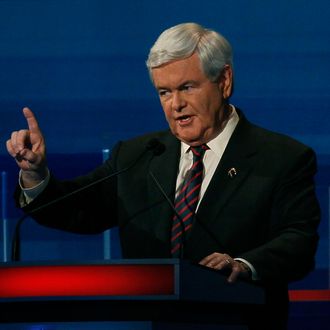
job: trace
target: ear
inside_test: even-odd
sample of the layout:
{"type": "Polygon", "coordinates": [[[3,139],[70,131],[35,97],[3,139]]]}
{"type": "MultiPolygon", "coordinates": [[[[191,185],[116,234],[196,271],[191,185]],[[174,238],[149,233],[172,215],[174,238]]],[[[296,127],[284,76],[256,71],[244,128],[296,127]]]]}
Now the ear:
{"type": "Polygon", "coordinates": [[[222,92],[224,100],[225,99],[229,99],[232,93],[233,85],[233,71],[230,65],[225,65],[220,75],[219,83],[219,87],[222,92]]]}

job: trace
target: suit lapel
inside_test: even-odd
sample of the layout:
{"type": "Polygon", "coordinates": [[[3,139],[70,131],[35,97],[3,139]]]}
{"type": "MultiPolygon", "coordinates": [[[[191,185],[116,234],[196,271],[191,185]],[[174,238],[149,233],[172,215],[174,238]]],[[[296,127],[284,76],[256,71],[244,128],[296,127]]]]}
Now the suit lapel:
{"type": "Polygon", "coordinates": [[[240,120],[230,140],[219,164],[200,205],[197,215],[199,220],[204,222],[210,224],[217,218],[217,219],[221,218],[220,214],[222,209],[230,199],[233,193],[240,187],[251,171],[255,153],[256,155],[255,143],[249,140],[249,133],[250,125],[242,114],[240,120]]]}

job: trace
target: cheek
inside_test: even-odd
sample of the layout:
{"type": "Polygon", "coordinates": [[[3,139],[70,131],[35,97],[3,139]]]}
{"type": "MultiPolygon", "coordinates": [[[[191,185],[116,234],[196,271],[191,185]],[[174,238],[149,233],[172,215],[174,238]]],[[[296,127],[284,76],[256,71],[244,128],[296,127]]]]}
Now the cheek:
{"type": "Polygon", "coordinates": [[[172,119],[172,112],[170,108],[165,102],[161,102],[161,104],[166,120],[169,121],[172,119]]]}
{"type": "Polygon", "coordinates": [[[212,99],[208,100],[206,100],[205,104],[204,102],[203,111],[199,114],[201,114],[201,120],[206,124],[214,124],[214,123],[219,116],[219,112],[221,107],[221,105],[218,101],[218,99],[212,101],[212,99]]]}
{"type": "Polygon", "coordinates": [[[204,104],[200,109],[198,112],[198,117],[200,124],[202,124],[204,127],[205,125],[207,126],[213,123],[215,116],[215,110],[207,104],[206,105],[204,104]]]}

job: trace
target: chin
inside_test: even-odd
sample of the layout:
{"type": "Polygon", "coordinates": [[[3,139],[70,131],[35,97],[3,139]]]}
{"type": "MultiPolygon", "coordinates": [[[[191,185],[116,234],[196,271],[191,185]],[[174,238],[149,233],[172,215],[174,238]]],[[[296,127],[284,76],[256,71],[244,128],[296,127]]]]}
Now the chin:
{"type": "Polygon", "coordinates": [[[197,146],[203,144],[203,141],[199,140],[201,139],[196,138],[180,136],[177,136],[179,140],[180,140],[191,146],[197,146]]]}
{"type": "Polygon", "coordinates": [[[183,129],[185,130],[179,129],[175,130],[172,130],[172,132],[179,140],[184,142],[192,146],[196,146],[201,144],[204,143],[204,139],[198,134],[197,135],[195,130],[195,132],[192,131],[188,132],[188,129],[183,129]]]}

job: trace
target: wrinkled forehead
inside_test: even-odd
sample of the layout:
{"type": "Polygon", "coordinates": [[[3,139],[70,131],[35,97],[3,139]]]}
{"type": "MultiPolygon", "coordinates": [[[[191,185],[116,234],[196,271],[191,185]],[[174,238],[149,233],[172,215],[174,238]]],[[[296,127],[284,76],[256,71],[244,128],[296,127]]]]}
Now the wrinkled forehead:
{"type": "Polygon", "coordinates": [[[177,60],[173,60],[152,69],[151,72],[153,82],[155,85],[157,87],[164,84],[164,82],[173,81],[175,80],[177,83],[182,82],[189,80],[201,79],[202,77],[206,77],[203,71],[200,60],[198,54],[195,53],[189,57],[177,60]]]}

